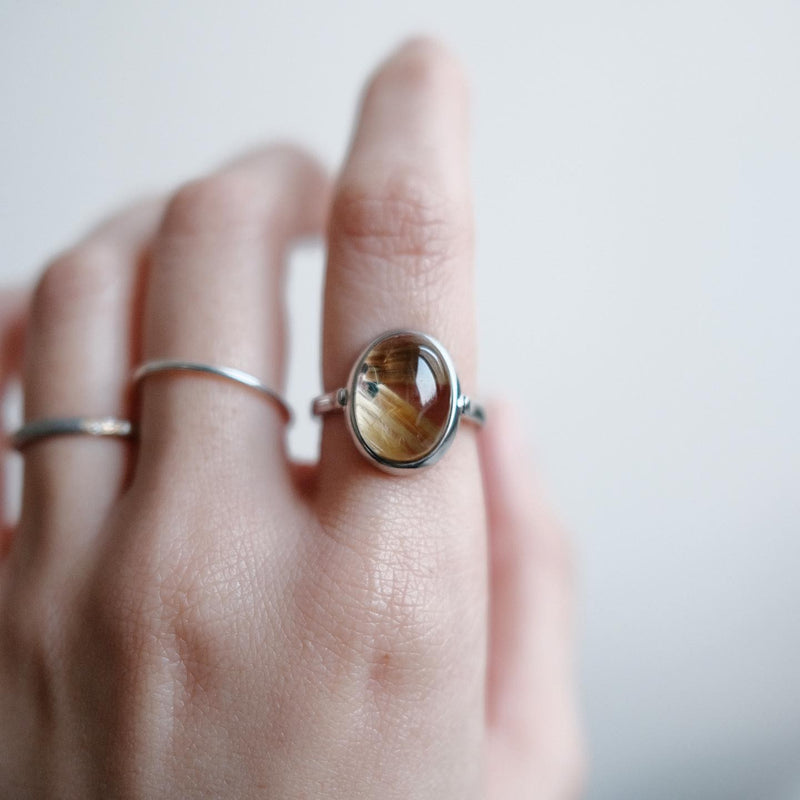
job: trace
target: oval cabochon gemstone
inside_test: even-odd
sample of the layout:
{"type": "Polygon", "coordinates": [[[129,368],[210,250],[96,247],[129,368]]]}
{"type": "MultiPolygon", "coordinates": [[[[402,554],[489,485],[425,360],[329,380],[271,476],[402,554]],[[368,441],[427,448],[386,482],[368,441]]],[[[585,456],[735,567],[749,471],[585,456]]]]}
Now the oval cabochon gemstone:
{"type": "Polygon", "coordinates": [[[416,462],[428,455],[439,443],[446,432],[454,394],[446,364],[438,349],[423,337],[412,333],[399,333],[379,341],[362,359],[356,376],[353,397],[353,416],[358,435],[371,451],[383,459],[400,464],[416,462]]]}

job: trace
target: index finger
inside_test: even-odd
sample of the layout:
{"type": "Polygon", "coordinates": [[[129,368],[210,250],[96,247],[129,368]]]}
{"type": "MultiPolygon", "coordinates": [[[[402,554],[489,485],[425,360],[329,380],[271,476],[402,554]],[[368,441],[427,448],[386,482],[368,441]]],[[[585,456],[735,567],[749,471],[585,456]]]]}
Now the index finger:
{"type": "MultiPolygon", "coordinates": [[[[330,225],[324,313],[323,378],[327,392],[344,386],[353,363],[367,344],[385,331],[400,329],[420,331],[438,339],[452,355],[462,383],[469,392],[475,377],[475,324],[473,282],[473,227],[468,172],[468,107],[466,81],[458,64],[444,47],[424,39],[406,44],[377,71],[365,93],[356,132],[335,193],[330,225]]],[[[321,464],[323,482],[328,475],[337,482],[351,474],[367,475],[375,468],[362,459],[348,438],[342,420],[331,420],[324,429],[321,464]]],[[[477,459],[468,457],[475,474],[477,459]]]]}

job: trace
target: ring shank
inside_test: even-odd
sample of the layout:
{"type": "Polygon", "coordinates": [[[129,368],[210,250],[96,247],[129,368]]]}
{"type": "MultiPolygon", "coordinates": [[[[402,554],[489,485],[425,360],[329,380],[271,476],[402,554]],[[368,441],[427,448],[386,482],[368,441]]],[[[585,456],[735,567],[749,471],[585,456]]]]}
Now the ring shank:
{"type": "Polygon", "coordinates": [[[286,423],[290,423],[292,419],[292,411],[281,395],[263,383],[256,377],[244,371],[231,367],[211,365],[200,362],[168,359],[160,359],[147,362],[138,367],[133,374],[132,379],[135,384],[150,375],[168,372],[195,372],[229,380],[257,391],[272,401],[280,411],[286,423]]]}
{"type": "Polygon", "coordinates": [[[484,408],[481,404],[474,402],[471,398],[463,394],[459,398],[458,403],[462,417],[474,424],[481,426],[485,425],[486,416],[484,408]]]}
{"type": "Polygon", "coordinates": [[[132,438],[136,433],[134,424],[128,420],[111,417],[94,418],[80,417],[66,417],[62,418],[44,418],[30,421],[21,426],[11,437],[11,445],[19,451],[38,440],[54,436],[86,435],[98,437],[109,437],[132,438]]]}
{"type": "Polygon", "coordinates": [[[312,414],[315,416],[321,416],[333,412],[343,410],[347,403],[348,397],[347,389],[342,388],[340,389],[326,393],[315,398],[312,403],[312,414]]]}

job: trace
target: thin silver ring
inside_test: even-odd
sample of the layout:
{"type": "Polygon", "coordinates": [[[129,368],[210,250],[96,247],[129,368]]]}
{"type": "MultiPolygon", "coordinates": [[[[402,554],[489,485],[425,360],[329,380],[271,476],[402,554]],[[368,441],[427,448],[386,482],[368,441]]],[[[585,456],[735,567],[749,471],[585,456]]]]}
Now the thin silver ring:
{"type": "Polygon", "coordinates": [[[112,417],[56,417],[52,418],[41,418],[27,422],[11,435],[10,440],[12,445],[15,449],[20,450],[41,439],[56,436],[85,435],[96,437],[108,437],[131,438],[136,435],[136,429],[131,421],[112,417]]]}
{"type": "Polygon", "coordinates": [[[159,373],[180,371],[200,373],[226,379],[255,390],[272,401],[278,408],[287,424],[292,421],[292,411],[281,395],[263,383],[256,377],[239,369],[223,366],[218,366],[197,362],[180,360],[162,359],[147,362],[137,367],[133,373],[132,378],[134,383],[138,382],[148,376],[159,373]]]}

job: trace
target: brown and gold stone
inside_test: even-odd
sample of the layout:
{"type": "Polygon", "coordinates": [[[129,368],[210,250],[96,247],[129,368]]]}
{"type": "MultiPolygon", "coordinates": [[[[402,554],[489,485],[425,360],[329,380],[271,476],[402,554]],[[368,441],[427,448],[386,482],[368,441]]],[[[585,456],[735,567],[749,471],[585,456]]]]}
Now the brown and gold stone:
{"type": "Polygon", "coordinates": [[[360,363],[353,390],[353,423],[364,444],[376,455],[388,461],[400,464],[411,464],[424,458],[435,449],[447,432],[454,394],[447,365],[436,347],[420,335],[403,332],[383,339],[372,347],[360,363]]]}

